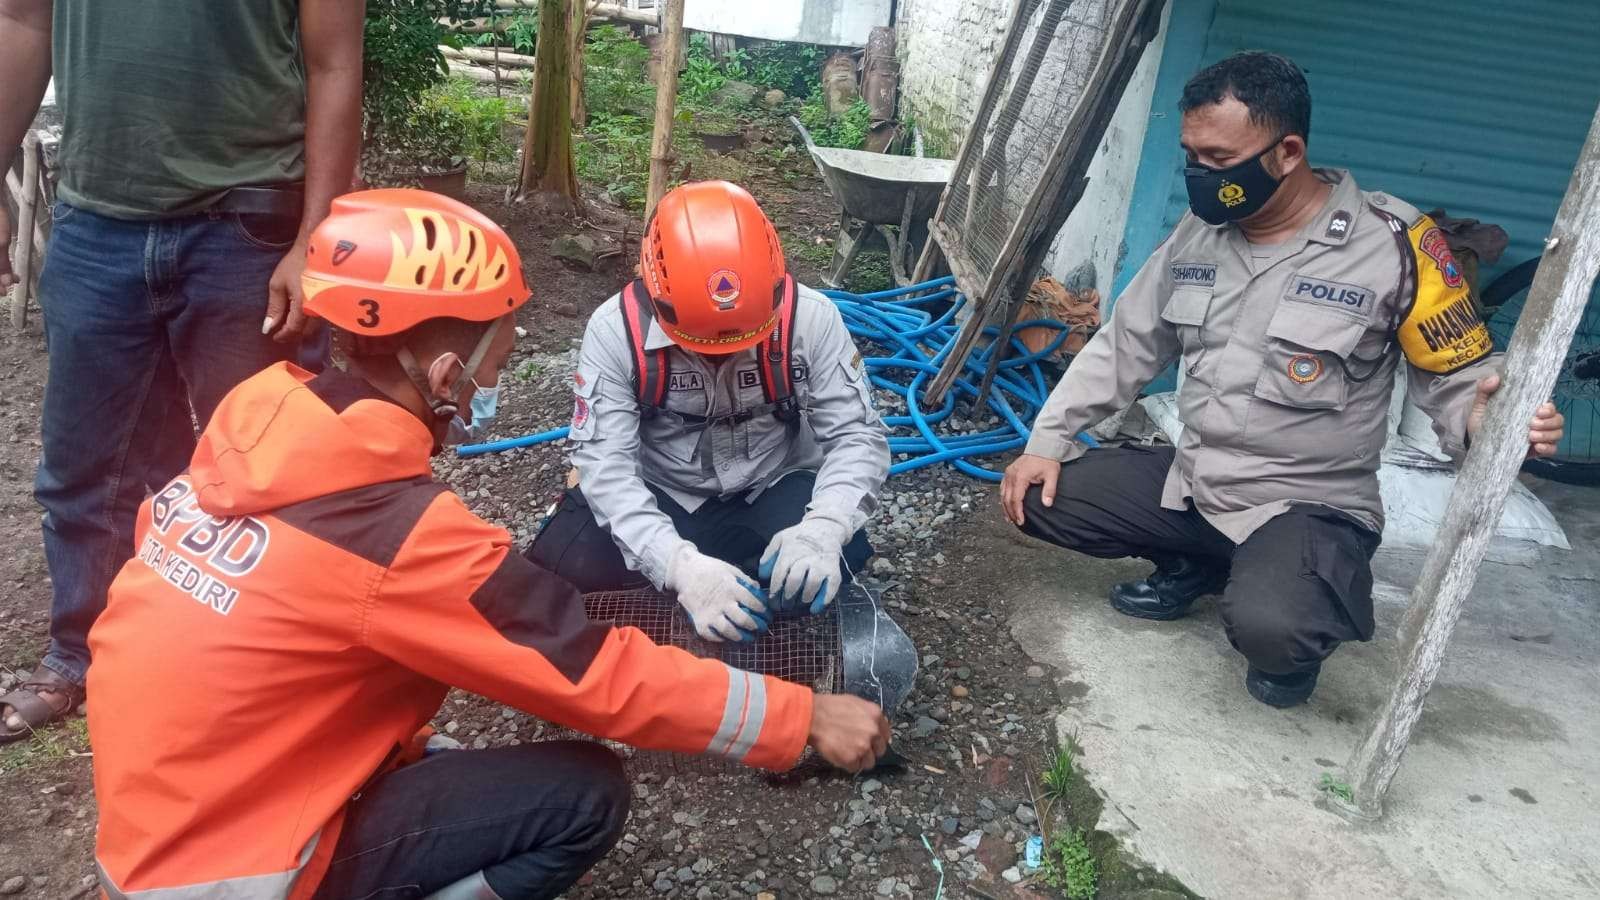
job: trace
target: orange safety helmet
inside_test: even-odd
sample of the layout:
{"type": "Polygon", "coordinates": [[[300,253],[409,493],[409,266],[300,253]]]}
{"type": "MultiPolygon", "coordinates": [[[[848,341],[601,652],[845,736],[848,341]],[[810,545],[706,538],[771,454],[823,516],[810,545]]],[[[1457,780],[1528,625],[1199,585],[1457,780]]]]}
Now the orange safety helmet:
{"type": "Polygon", "coordinates": [[[355,335],[379,337],[402,333],[426,320],[443,317],[482,322],[494,320],[523,305],[530,297],[515,245],[497,224],[464,203],[430,192],[413,189],[381,189],[349,193],[333,200],[329,216],[311,233],[303,277],[304,311],[355,335]]]}
{"type": "Polygon", "coordinates": [[[759,344],[776,327],[786,274],[784,256],[774,227],[751,195],[744,189],[724,180],[684,184],[663,196],[642,240],[640,272],[658,319],[669,337],[684,350],[714,355],[735,353],[759,344]]]}

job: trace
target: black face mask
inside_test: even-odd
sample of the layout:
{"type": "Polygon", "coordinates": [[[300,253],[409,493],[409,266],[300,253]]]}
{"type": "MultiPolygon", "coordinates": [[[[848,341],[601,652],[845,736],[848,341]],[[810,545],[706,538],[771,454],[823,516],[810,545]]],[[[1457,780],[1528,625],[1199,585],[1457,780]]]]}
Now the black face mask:
{"type": "Polygon", "coordinates": [[[1227,168],[1212,168],[1196,163],[1185,166],[1184,172],[1191,210],[1203,221],[1216,226],[1248,217],[1261,209],[1277,190],[1280,180],[1272,176],[1261,161],[1279,143],[1275,142],[1256,156],[1227,168]]]}

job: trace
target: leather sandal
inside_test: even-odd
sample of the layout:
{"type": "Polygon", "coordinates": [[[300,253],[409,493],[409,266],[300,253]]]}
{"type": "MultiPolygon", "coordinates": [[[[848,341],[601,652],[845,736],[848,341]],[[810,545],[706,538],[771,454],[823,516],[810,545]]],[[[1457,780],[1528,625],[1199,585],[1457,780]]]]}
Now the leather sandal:
{"type": "Polygon", "coordinates": [[[13,690],[0,697],[0,745],[30,737],[37,730],[53,722],[67,718],[84,700],[84,689],[41,664],[30,677],[13,690]],[[11,729],[6,722],[14,715],[21,717],[23,724],[21,728],[11,729]],[[65,698],[65,702],[46,700],[42,693],[51,693],[65,698]]]}

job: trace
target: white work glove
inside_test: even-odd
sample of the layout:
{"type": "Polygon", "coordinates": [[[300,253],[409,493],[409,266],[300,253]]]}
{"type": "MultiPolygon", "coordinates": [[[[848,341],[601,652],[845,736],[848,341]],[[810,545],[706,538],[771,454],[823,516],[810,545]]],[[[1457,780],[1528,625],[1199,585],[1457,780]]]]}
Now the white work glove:
{"type": "Polygon", "coordinates": [[[847,522],[832,514],[812,510],[799,523],[776,534],[763,553],[759,574],[765,579],[775,606],[782,608],[807,607],[812,614],[820,613],[839,591],[842,549],[853,533],[847,522]]]}
{"type": "Polygon", "coordinates": [[[765,592],[746,578],[743,572],[731,564],[702,554],[686,540],[670,559],[664,585],[676,592],[680,603],[689,614],[697,633],[708,641],[731,641],[754,640],[757,634],[767,630],[765,592]]]}

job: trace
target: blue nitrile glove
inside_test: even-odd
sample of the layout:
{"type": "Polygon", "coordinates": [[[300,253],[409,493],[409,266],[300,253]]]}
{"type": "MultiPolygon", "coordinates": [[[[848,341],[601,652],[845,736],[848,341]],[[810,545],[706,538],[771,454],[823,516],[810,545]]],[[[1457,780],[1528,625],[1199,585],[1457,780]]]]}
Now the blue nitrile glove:
{"type": "Polygon", "coordinates": [[[805,607],[813,614],[820,613],[838,592],[842,550],[852,533],[847,521],[829,512],[812,510],[797,524],[776,534],[763,554],[759,575],[767,581],[769,593],[780,608],[805,607]]]}
{"type": "Polygon", "coordinates": [[[726,562],[702,554],[686,540],[671,558],[664,585],[677,593],[679,602],[689,614],[698,635],[709,641],[750,641],[767,629],[767,594],[759,587],[749,582],[738,568],[726,562]]]}

